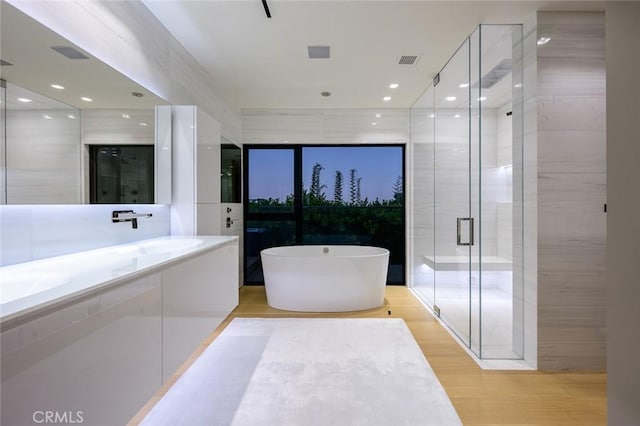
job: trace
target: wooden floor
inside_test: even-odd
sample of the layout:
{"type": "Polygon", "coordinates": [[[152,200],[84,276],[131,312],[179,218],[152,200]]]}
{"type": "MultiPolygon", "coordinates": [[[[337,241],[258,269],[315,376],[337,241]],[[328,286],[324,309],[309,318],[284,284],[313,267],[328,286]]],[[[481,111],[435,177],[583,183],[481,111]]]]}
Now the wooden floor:
{"type": "Polygon", "coordinates": [[[494,371],[482,370],[406,287],[398,286],[387,287],[384,307],[368,311],[332,314],[310,314],[281,311],[268,307],[263,286],[245,286],[240,289],[240,304],[163,388],[131,422],[135,425],[165,392],[170,386],[234,317],[392,317],[404,319],[455,407],[464,425],[554,425],[571,426],[606,425],[606,373],[518,371],[494,371]]]}

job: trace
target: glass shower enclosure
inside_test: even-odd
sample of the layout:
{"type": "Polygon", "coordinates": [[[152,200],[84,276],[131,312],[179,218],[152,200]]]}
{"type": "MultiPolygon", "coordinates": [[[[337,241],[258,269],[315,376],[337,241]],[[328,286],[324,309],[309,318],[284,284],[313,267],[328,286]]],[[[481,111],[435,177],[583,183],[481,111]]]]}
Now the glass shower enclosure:
{"type": "Polygon", "coordinates": [[[411,108],[412,207],[411,286],[415,292],[473,353],[483,359],[523,359],[523,351],[522,198],[522,27],[518,25],[481,25],[465,40],[424,93],[411,108]]]}

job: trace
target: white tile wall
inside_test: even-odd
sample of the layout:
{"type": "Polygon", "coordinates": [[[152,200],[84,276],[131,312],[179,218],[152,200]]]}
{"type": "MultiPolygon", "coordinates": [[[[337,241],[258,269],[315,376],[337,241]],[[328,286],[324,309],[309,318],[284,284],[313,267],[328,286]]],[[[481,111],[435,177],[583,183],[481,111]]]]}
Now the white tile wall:
{"type": "Polygon", "coordinates": [[[263,143],[276,144],[287,142],[291,144],[342,144],[383,143],[408,143],[408,109],[402,109],[243,109],[242,114],[242,140],[244,144],[259,144],[263,143]],[[375,117],[376,112],[382,114],[380,118],[375,117]],[[377,122],[376,126],[372,126],[371,122],[377,122]]]}
{"type": "Polygon", "coordinates": [[[1,266],[102,247],[162,236],[170,235],[170,210],[168,205],[17,205],[0,207],[0,229],[1,233],[0,258],[1,266]],[[133,229],[131,223],[111,223],[111,212],[115,210],[125,210],[130,209],[140,213],[152,213],[153,217],[138,219],[138,229],[133,229]]]}
{"type": "Polygon", "coordinates": [[[6,122],[7,204],[76,204],[82,202],[81,148],[80,144],[80,120],[76,113],[76,119],[70,119],[66,116],[71,110],[7,110],[6,122]],[[51,119],[44,119],[45,114],[51,119]]]}

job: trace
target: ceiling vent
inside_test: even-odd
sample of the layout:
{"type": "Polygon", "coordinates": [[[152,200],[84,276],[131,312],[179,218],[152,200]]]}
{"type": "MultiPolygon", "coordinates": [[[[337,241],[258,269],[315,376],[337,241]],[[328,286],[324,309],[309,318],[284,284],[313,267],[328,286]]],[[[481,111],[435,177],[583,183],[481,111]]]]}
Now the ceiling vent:
{"type": "Polygon", "coordinates": [[[2,59],[0,59],[0,66],[12,66],[13,64],[6,61],[2,59]]]}
{"type": "Polygon", "coordinates": [[[73,47],[67,46],[51,46],[51,49],[70,59],[89,59],[89,56],[86,55],[73,47]]]}
{"type": "Polygon", "coordinates": [[[326,59],[330,58],[330,46],[308,46],[308,57],[311,59],[326,59]]]}
{"type": "Polygon", "coordinates": [[[418,55],[404,55],[399,58],[398,63],[398,64],[403,65],[414,65],[418,59],[418,55]]]}
{"type": "MultiPolygon", "coordinates": [[[[504,59],[499,63],[492,69],[483,76],[480,81],[480,88],[484,89],[488,89],[492,87],[504,77],[511,72],[512,68],[512,59],[504,59]]],[[[478,88],[478,83],[476,83],[471,87],[478,88]]]]}

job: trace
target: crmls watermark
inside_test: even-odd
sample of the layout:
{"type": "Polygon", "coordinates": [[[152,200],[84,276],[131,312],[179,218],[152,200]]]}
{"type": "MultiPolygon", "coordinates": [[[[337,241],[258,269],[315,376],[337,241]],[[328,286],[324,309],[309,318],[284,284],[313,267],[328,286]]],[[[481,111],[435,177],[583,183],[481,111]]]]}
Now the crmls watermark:
{"type": "Polygon", "coordinates": [[[84,415],[83,411],[54,411],[49,410],[45,411],[35,411],[32,416],[33,421],[38,424],[80,424],[84,422],[84,415]]]}

